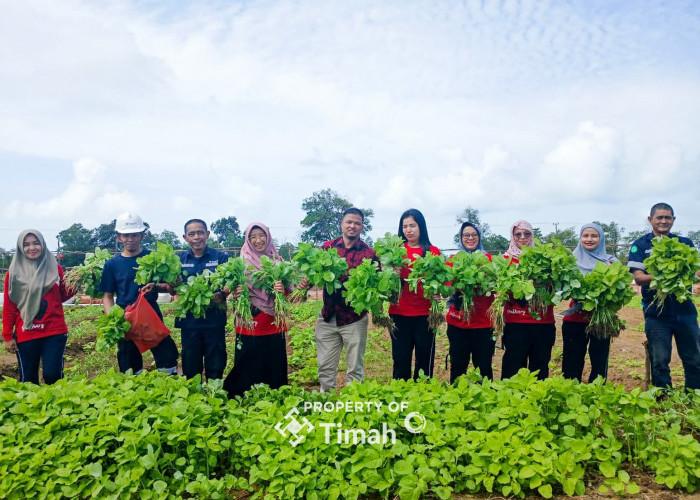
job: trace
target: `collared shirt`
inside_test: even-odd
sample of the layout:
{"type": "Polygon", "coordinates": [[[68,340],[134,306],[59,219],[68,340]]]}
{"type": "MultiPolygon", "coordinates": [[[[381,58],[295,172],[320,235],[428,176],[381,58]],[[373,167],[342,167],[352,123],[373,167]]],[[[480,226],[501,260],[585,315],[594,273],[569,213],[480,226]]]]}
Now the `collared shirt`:
{"type": "MultiPolygon", "coordinates": [[[[642,295],[642,304],[645,316],[661,318],[673,318],[678,315],[697,315],[697,310],[691,300],[680,304],[673,295],[669,295],[664,302],[661,313],[658,312],[658,306],[651,304],[656,295],[656,291],[650,288],[648,284],[641,287],[642,295]]],[[[628,263],[631,273],[636,270],[640,270],[647,274],[644,260],[650,256],[652,249],[653,241],[655,237],[652,231],[635,241],[630,248],[628,263]]],[[[694,248],[693,242],[688,238],[670,233],[667,237],[676,238],[680,242],[694,248]]]]}
{"type": "MultiPolygon", "coordinates": [[[[366,316],[366,311],[359,315],[354,312],[353,308],[347,305],[342,294],[344,287],[329,295],[324,287],[323,294],[323,307],[321,313],[324,321],[329,322],[335,315],[337,326],[344,326],[355,322],[366,316]]],[[[365,243],[358,239],[350,248],[346,248],[342,237],[326,242],[322,245],[323,250],[328,250],[332,248],[336,248],[339,256],[345,258],[348,264],[348,271],[360,265],[364,259],[371,259],[378,262],[375,252],[365,243]]],[[[343,284],[349,277],[347,274],[340,277],[339,280],[343,284]]]]}
{"type": "MultiPolygon", "coordinates": [[[[181,275],[183,282],[186,282],[189,276],[194,276],[202,274],[206,269],[213,273],[219,264],[226,262],[229,257],[227,253],[218,250],[207,246],[204,251],[202,257],[196,257],[190,248],[179,255],[182,264],[181,275]]],[[[226,309],[219,306],[215,305],[208,309],[204,318],[194,318],[190,312],[185,318],[176,318],[175,322],[175,326],[179,328],[220,328],[226,325],[226,309]]]]}

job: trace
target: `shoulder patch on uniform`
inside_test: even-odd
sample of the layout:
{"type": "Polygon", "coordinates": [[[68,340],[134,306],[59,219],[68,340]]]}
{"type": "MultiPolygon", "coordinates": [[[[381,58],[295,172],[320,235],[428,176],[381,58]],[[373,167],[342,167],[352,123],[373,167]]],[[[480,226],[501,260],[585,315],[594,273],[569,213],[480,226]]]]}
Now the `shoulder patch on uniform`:
{"type": "Polygon", "coordinates": [[[634,245],[630,248],[630,252],[633,253],[638,251],[638,249],[636,245],[634,245]]]}

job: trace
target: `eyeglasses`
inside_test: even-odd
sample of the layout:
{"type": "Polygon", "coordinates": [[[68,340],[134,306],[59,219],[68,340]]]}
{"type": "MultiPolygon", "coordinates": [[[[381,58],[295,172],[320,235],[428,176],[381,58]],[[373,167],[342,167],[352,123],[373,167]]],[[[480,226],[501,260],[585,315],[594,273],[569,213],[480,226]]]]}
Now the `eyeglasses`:
{"type": "Polygon", "coordinates": [[[518,232],[513,235],[517,238],[528,238],[532,236],[533,234],[530,232],[518,232]]]}
{"type": "Polygon", "coordinates": [[[471,239],[478,238],[478,233],[465,233],[461,235],[463,239],[471,239]]]}

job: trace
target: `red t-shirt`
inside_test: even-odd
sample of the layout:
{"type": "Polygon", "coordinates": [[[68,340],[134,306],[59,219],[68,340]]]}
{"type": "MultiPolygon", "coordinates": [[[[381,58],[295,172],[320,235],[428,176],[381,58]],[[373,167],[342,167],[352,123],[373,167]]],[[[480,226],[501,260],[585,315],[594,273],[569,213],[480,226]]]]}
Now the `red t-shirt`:
{"type": "MultiPolygon", "coordinates": [[[[581,323],[590,323],[592,315],[592,311],[587,311],[579,310],[569,315],[563,316],[563,321],[581,323]]],[[[575,305],[576,301],[571,299],[569,306],[571,309],[575,305]]]]}
{"type": "Polygon", "coordinates": [[[63,302],[69,299],[73,294],[66,290],[62,268],[58,266],[59,281],[51,287],[47,293],[42,297],[41,306],[30,330],[25,330],[19,309],[9,298],[9,289],[10,273],[8,272],[5,277],[4,300],[2,318],[3,329],[2,334],[5,341],[11,341],[15,332],[18,343],[45,337],[67,333],[67,327],[64,316],[63,307],[63,302]]]}
{"type": "Polygon", "coordinates": [[[252,330],[237,326],[235,332],[243,335],[260,336],[275,334],[287,330],[286,324],[280,327],[274,325],[274,317],[262,311],[253,318],[254,326],[252,330]]]}
{"type": "MultiPolygon", "coordinates": [[[[553,306],[547,306],[540,319],[535,319],[530,313],[529,305],[524,306],[520,306],[517,301],[511,297],[506,303],[504,307],[504,320],[506,324],[512,323],[547,324],[555,324],[553,309],[553,306]]],[[[511,264],[518,264],[520,261],[513,257],[511,264]]],[[[508,258],[505,254],[504,258],[508,258]]]]}
{"type": "MultiPolygon", "coordinates": [[[[400,277],[403,283],[401,293],[398,304],[391,304],[389,308],[389,313],[404,316],[428,316],[430,307],[430,300],[424,297],[422,285],[419,283],[416,292],[412,292],[409,288],[409,284],[405,280],[409,277],[412,265],[401,267],[400,277]]],[[[408,257],[412,264],[418,255],[422,255],[422,249],[419,247],[410,247],[406,242],[404,245],[407,250],[408,257]]],[[[440,255],[440,251],[437,247],[430,245],[430,252],[435,255],[440,255]]]]}

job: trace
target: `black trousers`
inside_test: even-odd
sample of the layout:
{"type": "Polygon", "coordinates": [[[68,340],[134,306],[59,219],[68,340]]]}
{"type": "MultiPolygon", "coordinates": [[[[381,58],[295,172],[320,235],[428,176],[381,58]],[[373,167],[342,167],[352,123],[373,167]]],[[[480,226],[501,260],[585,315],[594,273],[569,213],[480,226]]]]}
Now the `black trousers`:
{"type": "Polygon", "coordinates": [[[466,373],[471,357],[474,367],[479,369],[482,376],[492,380],[493,378],[492,361],[495,350],[495,345],[492,328],[472,329],[462,329],[451,325],[447,325],[447,334],[449,341],[450,371],[450,382],[453,383],[457,377],[466,373]]]}
{"type": "Polygon", "coordinates": [[[286,340],[284,331],[275,334],[258,336],[236,334],[237,345],[234,356],[234,366],[224,381],[223,387],[227,392],[230,398],[241,396],[255,384],[267,384],[270,388],[275,389],[288,384],[286,340]]]}
{"type": "Polygon", "coordinates": [[[610,339],[604,339],[585,333],[587,323],[581,323],[569,321],[564,321],[562,326],[563,346],[562,372],[565,378],[581,381],[587,349],[591,363],[591,370],[588,382],[593,382],[599,375],[606,381],[607,375],[610,339]]]}
{"type": "Polygon", "coordinates": [[[413,374],[413,380],[417,379],[421,370],[427,377],[432,377],[434,365],[435,343],[435,332],[429,329],[428,322],[428,316],[405,316],[392,314],[391,317],[394,323],[394,328],[391,333],[393,366],[393,378],[407,380],[411,379],[411,369],[413,354],[415,349],[415,368],[413,374]]]}
{"type": "MultiPolygon", "coordinates": [[[[153,355],[157,369],[172,374],[177,374],[177,365],[178,353],[176,345],[171,336],[167,336],[156,346],[149,350],[153,355]]],[[[143,357],[133,341],[127,339],[123,339],[118,342],[117,358],[120,372],[124,373],[131,368],[134,374],[139,373],[143,368],[143,357]]]]}
{"type": "Polygon", "coordinates": [[[46,384],[52,384],[64,377],[63,376],[64,353],[67,340],[67,334],[59,334],[26,341],[18,343],[17,358],[20,371],[20,381],[39,384],[39,366],[41,360],[42,366],[43,379],[46,384]]]}
{"type": "Polygon", "coordinates": [[[522,368],[528,368],[531,372],[538,371],[537,379],[543,380],[549,377],[549,369],[548,365],[551,358],[551,352],[555,341],[556,329],[555,324],[527,323],[509,323],[504,326],[503,344],[505,349],[502,361],[502,379],[510,378],[522,368]]]}
{"type": "Polygon", "coordinates": [[[223,378],[223,373],[225,369],[227,356],[225,338],[225,328],[223,326],[216,328],[181,328],[182,354],[182,365],[183,375],[189,379],[205,371],[207,380],[223,378]]]}

